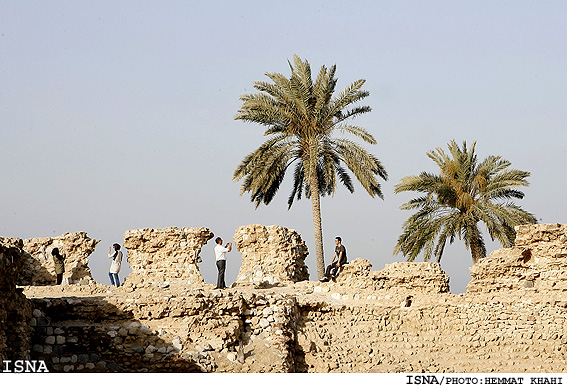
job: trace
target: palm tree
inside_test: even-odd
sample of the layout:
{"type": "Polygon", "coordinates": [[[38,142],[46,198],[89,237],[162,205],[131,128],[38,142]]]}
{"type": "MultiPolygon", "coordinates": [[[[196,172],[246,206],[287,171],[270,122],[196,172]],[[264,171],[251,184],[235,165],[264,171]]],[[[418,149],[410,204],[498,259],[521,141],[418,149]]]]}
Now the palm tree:
{"type": "Polygon", "coordinates": [[[254,87],[259,93],[241,95],[242,105],[234,119],[260,124],[268,127],[264,134],[270,137],[260,147],[245,157],[233,174],[233,180],[244,179],[241,188],[241,195],[250,191],[251,199],[257,207],[262,203],[269,204],[278,190],[289,167],[295,164],[293,175],[293,188],[288,200],[288,210],[295,200],[305,196],[311,199],[316,247],[318,278],[323,277],[325,269],[323,247],[320,196],[334,194],[338,180],[352,193],[354,188],[350,175],[343,164],[352,172],[370,195],[384,198],[376,175],[387,180],[387,174],[380,161],[358,144],[348,139],[332,137],[337,130],[354,135],[371,144],[376,144],[375,138],[363,128],[347,123],[347,121],[371,110],[368,106],[350,107],[370,94],[362,89],[365,80],[355,81],[337,96],[333,96],[337,81],[335,77],[336,65],[329,68],[322,66],[314,83],[312,79],[310,64],[294,55],[294,66],[288,61],[291,71],[290,79],[279,73],[264,73],[272,82],[255,82],[254,87]]]}
{"type": "Polygon", "coordinates": [[[413,262],[421,251],[426,262],[434,256],[439,263],[448,238],[452,245],[456,237],[463,240],[473,259],[473,263],[486,256],[486,247],[479,226],[479,221],[484,223],[493,241],[497,238],[504,247],[511,247],[515,240],[515,225],[536,223],[536,218],[513,203],[511,199],[522,199],[525,194],[515,188],[529,185],[526,179],[531,173],[510,168],[511,163],[498,156],[489,156],[478,164],[475,152],[476,142],[469,148],[464,141],[461,149],[453,139],[448,145],[449,155],[439,148],[426,154],[440,167],[440,175],[424,172],[417,176],[404,177],[399,184],[395,186],[395,194],[407,191],[416,191],[425,194],[402,205],[401,210],[417,210],[403,225],[403,232],[398,239],[394,254],[401,253],[413,262]]]}

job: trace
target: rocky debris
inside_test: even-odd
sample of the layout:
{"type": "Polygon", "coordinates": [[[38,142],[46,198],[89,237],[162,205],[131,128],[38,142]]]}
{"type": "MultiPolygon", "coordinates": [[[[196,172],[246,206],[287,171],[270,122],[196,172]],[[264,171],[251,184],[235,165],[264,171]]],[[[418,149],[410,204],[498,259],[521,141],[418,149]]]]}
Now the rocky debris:
{"type": "Polygon", "coordinates": [[[309,273],[304,261],[308,253],[307,246],[298,233],[294,230],[279,226],[266,226],[254,224],[238,228],[233,238],[236,248],[242,255],[242,264],[237,279],[237,283],[253,283],[260,286],[265,286],[297,282],[309,279],[309,273]]]}
{"type": "Polygon", "coordinates": [[[516,227],[516,238],[514,247],[496,250],[488,257],[480,260],[470,268],[472,279],[467,286],[467,291],[476,293],[481,292],[485,293],[506,290],[567,291],[567,225],[555,224],[542,224],[540,225],[526,225],[516,227]]]}
{"type": "Polygon", "coordinates": [[[127,277],[125,284],[127,288],[143,287],[150,284],[157,285],[166,283],[182,283],[186,285],[203,285],[204,280],[199,270],[198,265],[200,258],[201,248],[215,235],[208,229],[203,227],[199,228],[182,228],[170,227],[158,229],[150,228],[126,231],[124,235],[124,247],[128,249],[128,262],[133,272],[127,277]]]}
{"type": "Polygon", "coordinates": [[[22,276],[19,281],[19,285],[54,285],[56,281],[55,267],[51,252],[53,248],[58,248],[60,252],[65,256],[65,264],[64,283],[90,283],[94,282],[88,265],[89,257],[95,249],[100,240],[90,239],[85,232],[76,232],[72,233],[66,233],[57,237],[24,239],[23,244],[23,248],[25,260],[22,276]]]}

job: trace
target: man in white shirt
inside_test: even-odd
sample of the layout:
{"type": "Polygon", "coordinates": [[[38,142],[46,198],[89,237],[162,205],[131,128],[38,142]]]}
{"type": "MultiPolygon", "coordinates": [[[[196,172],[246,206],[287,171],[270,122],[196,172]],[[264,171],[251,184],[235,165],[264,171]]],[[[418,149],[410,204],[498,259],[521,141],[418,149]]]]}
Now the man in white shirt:
{"type": "Polygon", "coordinates": [[[222,246],[223,240],[218,236],[215,241],[217,244],[214,249],[216,261],[216,263],[218,270],[218,274],[217,285],[215,289],[222,289],[226,288],[225,281],[226,257],[226,253],[230,252],[232,247],[232,243],[230,242],[224,247],[222,246]]]}

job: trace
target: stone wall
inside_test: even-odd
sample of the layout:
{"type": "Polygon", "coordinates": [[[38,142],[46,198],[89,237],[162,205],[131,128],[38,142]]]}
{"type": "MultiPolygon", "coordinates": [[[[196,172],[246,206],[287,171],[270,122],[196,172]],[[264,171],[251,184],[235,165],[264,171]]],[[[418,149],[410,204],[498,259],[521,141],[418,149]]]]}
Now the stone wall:
{"type": "MultiPolygon", "coordinates": [[[[168,371],[187,372],[283,372],[294,371],[294,335],[293,326],[296,319],[296,300],[292,297],[278,294],[242,293],[230,290],[222,292],[191,290],[173,286],[162,292],[148,294],[140,289],[125,295],[54,298],[32,298],[33,312],[32,359],[45,361],[50,372],[161,372],[168,371]]],[[[75,295],[81,291],[75,288],[75,295]]]]}
{"type": "Polygon", "coordinates": [[[236,248],[242,255],[242,264],[236,281],[240,283],[254,283],[259,284],[263,283],[268,285],[282,283],[297,282],[309,279],[309,273],[304,261],[308,253],[307,246],[299,234],[294,230],[279,226],[266,226],[254,224],[238,228],[233,238],[236,248]]]}
{"type": "MultiPolygon", "coordinates": [[[[333,303],[322,303],[301,304],[297,324],[296,371],[323,373],[327,372],[452,373],[563,373],[567,367],[566,338],[567,321],[564,312],[567,302],[565,296],[559,293],[543,296],[533,293],[513,295],[508,293],[495,295],[457,296],[446,294],[431,298],[420,296],[408,307],[403,304],[403,299],[393,295],[389,300],[378,293],[376,303],[349,303],[339,298],[333,303]]],[[[328,293],[334,294],[332,288],[328,293]]]]}
{"type": "Polygon", "coordinates": [[[31,321],[33,327],[31,359],[44,361],[50,372],[201,372],[202,370],[190,359],[179,358],[178,354],[180,345],[169,341],[163,335],[164,330],[156,330],[132,316],[130,312],[102,297],[87,297],[85,298],[42,298],[32,299],[33,307],[33,317],[31,321]]]}
{"type": "Polygon", "coordinates": [[[515,247],[497,250],[491,253],[489,257],[481,259],[470,270],[472,278],[467,287],[467,292],[490,292],[504,290],[566,291],[567,291],[567,225],[555,224],[542,224],[538,225],[529,225],[516,227],[516,234],[515,247]]]}
{"type": "Polygon", "coordinates": [[[51,252],[53,248],[58,248],[60,252],[65,256],[65,272],[63,277],[64,282],[88,284],[94,282],[92,275],[88,266],[89,257],[94,251],[100,240],[90,239],[85,232],[75,232],[73,233],[66,233],[58,237],[38,238],[27,239],[23,241],[23,246],[25,263],[19,283],[21,285],[54,285],[56,281],[55,267],[51,252]]]}
{"type": "Polygon", "coordinates": [[[319,282],[303,281],[292,286],[263,289],[230,288],[221,292],[204,289],[200,291],[171,287],[155,294],[138,289],[128,294],[90,297],[32,298],[34,309],[32,359],[45,360],[50,371],[107,371],[130,372],[186,371],[221,372],[365,372],[460,373],[562,372],[567,368],[566,319],[567,298],[561,293],[538,294],[533,292],[477,294],[456,296],[449,293],[415,294],[410,307],[405,304],[405,296],[388,290],[366,291],[349,290],[337,283],[325,283],[321,291],[319,282]]]}
{"type": "MultiPolygon", "coordinates": [[[[196,264],[199,249],[212,235],[207,229],[201,241],[193,228],[126,232],[134,257],[135,271],[151,268],[158,277],[148,275],[137,287],[111,288],[106,286],[76,284],[64,287],[29,286],[23,289],[33,305],[18,320],[31,326],[20,325],[19,337],[33,328],[27,351],[31,358],[46,361],[50,371],[101,371],[138,372],[177,371],[229,372],[307,372],[508,373],[563,373],[567,368],[567,296],[561,283],[564,271],[561,262],[564,258],[563,225],[520,227],[515,248],[495,251],[470,269],[474,277],[467,294],[455,295],[448,292],[448,277],[437,263],[393,263],[378,271],[373,271],[369,260],[359,258],[344,266],[335,282],[289,281],[258,288],[257,282],[268,282],[264,278],[284,271],[279,267],[271,274],[269,266],[262,266],[262,281],[240,282],[222,291],[190,286],[187,282],[172,282],[175,275],[184,281],[191,280],[194,273],[185,273],[171,263],[196,264]],[[533,275],[533,286],[522,286],[533,275]]],[[[251,248],[270,246],[275,253],[280,244],[269,246],[271,237],[259,234],[261,239],[241,238],[239,247],[255,266],[264,264],[264,259],[254,259],[251,248]]],[[[0,309],[1,328],[12,328],[14,308],[3,305],[0,309]]],[[[243,235],[264,229],[254,226],[239,232],[243,235]]],[[[5,354],[12,352],[4,339],[0,351],[5,354]]],[[[20,342],[18,355],[25,357],[25,344],[20,342]]],[[[10,242],[17,252],[19,241],[10,242]]]]}
{"type": "Polygon", "coordinates": [[[340,285],[367,291],[382,291],[387,290],[391,292],[420,294],[437,293],[445,293],[449,292],[449,276],[443,271],[438,263],[420,262],[395,262],[390,264],[386,264],[384,269],[380,271],[370,271],[372,265],[370,261],[366,259],[357,258],[357,259],[343,266],[337,277],[336,282],[340,285]]]}
{"type": "Polygon", "coordinates": [[[130,288],[142,287],[166,283],[178,283],[198,285],[203,284],[204,280],[197,265],[201,260],[200,255],[201,249],[214,235],[208,228],[182,228],[168,227],[170,228],[154,229],[149,228],[126,231],[124,235],[124,247],[128,249],[128,260],[132,273],[127,277],[125,285],[130,288]]]}
{"type": "Polygon", "coordinates": [[[31,328],[27,323],[31,317],[31,305],[23,293],[21,289],[17,288],[16,284],[24,266],[23,252],[22,249],[23,243],[21,239],[7,238],[0,238],[0,367],[4,360],[17,360],[28,359],[31,342],[30,338],[31,328]]]}

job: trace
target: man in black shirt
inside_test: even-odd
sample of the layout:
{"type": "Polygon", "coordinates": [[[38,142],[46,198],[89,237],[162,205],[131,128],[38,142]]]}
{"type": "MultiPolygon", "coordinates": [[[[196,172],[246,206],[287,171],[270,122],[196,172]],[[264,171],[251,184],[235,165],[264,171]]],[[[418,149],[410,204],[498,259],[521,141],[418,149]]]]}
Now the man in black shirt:
{"type": "Polygon", "coordinates": [[[342,241],[341,237],[336,237],[335,240],[336,246],[332,261],[332,263],[327,267],[324,278],[319,281],[323,282],[327,282],[331,277],[334,282],[339,273],[340,269],[343,265],[347,263],[347,255],[345,246],[342,245],[342,241]],[[337,260],[335,263],[335,259],[337,260]]]}

